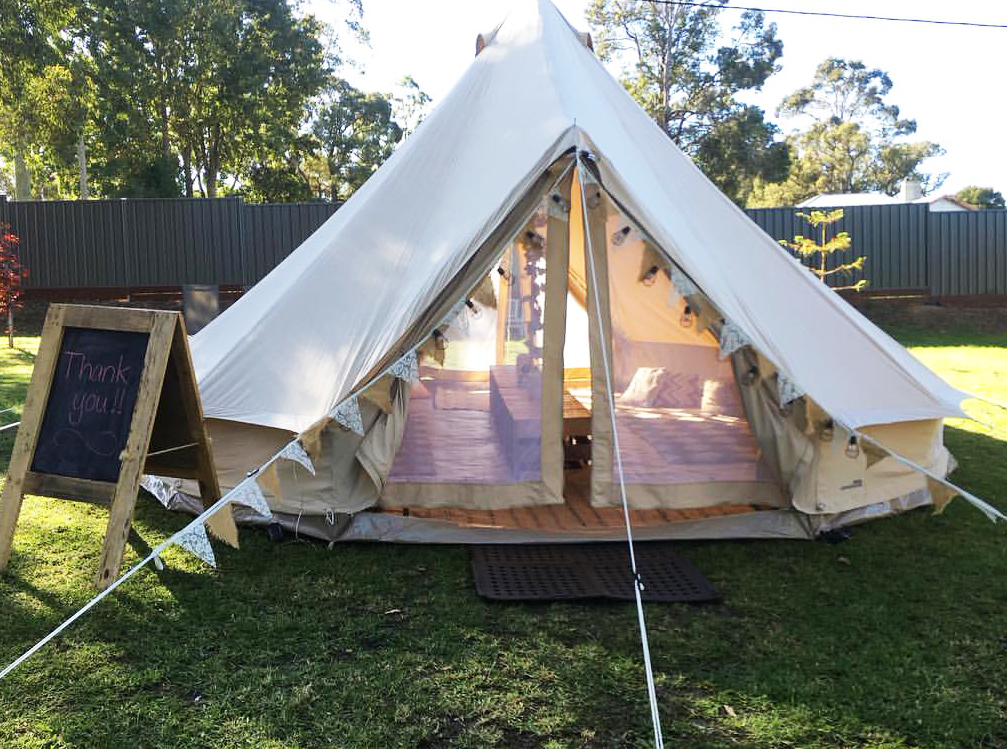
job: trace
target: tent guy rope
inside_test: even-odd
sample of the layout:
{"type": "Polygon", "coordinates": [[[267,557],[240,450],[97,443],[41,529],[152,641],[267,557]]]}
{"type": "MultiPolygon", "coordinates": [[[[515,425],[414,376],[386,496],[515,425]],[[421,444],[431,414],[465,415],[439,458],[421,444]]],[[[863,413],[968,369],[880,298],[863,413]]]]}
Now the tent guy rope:
{"type": "MultiPolygon", "coordinates": [[[[606,385],[606,392],[613,436],[613,443],[631,567],[634,580],[633,586],[641,640],[655,744],[656,749],[663,749],[664,743],[650,653],[644,612],[641,595],[643,584],[637,568],[631,522],[619,442],[612,380],[606,342],[602,339],[600,346],[606,385]]],[[[584,225],[585,255],[591,281],[595,311],[599,324],[599,335],[603,338],[605,329],[599,296],[599,289],[593,251],[586,195],[584,172],[586,168],[584,155],[581,151],[578,155],[578,176],[584,225]]]]}

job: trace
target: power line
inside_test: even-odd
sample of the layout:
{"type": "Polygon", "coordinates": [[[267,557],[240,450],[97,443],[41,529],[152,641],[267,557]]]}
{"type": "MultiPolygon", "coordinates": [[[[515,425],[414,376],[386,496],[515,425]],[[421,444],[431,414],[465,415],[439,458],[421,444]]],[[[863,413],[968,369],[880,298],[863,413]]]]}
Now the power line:
{"type": "MultiPolygon", "coordinates": [[[[1003,29],[1007,29],[1007,24],[999,24],[930,19],[847,14],[819,11],[810,11],[774,8],[765,8],[728,5],[724,5],[723,9],[808,16],[847,19],[913,23],[952,26],[1003,29]]],[[[686,0],[645,0],[654,4],[704,8],[717,8],[706,3],[686,0]]]]}

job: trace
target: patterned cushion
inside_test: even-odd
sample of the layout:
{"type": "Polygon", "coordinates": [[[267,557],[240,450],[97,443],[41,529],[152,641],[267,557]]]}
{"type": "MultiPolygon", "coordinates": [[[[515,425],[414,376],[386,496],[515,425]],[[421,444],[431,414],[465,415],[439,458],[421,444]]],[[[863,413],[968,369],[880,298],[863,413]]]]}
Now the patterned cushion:
{"type": "Polygon", "coordinates": [[[617,399],[619,405],[635,407],[660,408],[681,408],[686,409],[699,408],[702,402],[703,390],[702,380],[699,376],[672,372],[666,368],[654,368],[642,367],[637,369],[631,381],[624,392],[617,399]]]}
{"type": "Polygon", "coordinates": [[[743,408],[740,397],[740,392],[736,383],[733,379],[708,379],[703,384],[701,409],[704,413],[726,415],[739,417],[743,415],[743,408]]]}

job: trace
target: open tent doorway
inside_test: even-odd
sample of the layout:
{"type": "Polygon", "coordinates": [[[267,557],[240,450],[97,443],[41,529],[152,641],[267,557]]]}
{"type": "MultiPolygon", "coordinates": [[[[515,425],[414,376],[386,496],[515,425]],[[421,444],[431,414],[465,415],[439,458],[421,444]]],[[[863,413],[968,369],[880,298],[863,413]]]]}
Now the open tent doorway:
{"type": "Polygon", "coordinates": [[[420,349],[418,381],[411,386],[403,435],[377,504],[385,513],[442,520],[462,527],[569,533],[618,530],[622,527],[620,473],[634,519],[645,526],[756,512],[782,506],[784,497],[772,472],[765,465],[747,419],[731,362],[719,356],[719,340],[670,283],[670,263],[644,232],[634,227],[609,197],[600,191],[583,202],[577,168],[556,165],[561,177],[493,257],[494,261],[463,300],[456,301],[457,314],[420,349]]]}

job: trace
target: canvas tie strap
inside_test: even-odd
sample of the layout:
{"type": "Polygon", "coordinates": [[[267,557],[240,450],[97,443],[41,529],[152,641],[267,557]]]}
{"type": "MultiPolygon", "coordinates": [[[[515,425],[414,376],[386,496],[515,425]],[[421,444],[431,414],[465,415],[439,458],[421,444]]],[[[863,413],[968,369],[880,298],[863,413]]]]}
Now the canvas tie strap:
{"type": "MultiPolygon", "coordinates": [[[[602,362],[606,380],[606,392],[612,424],[613,440],[618,478],[632,572],[635,582],[634,586],[635,600],[642,647],[655,746],[659,749],[663,749],[663,737],[652,667],[644,612],[641,595],[643,585],[637,568],[629,509],[615,415],[616,414],[607,348],[603,343],[601,347],[603,360],[602,362]]],[[[591,271],[592,291],[596,315],[600,321],[602,316],[596,270],[589,228],[589,218],[586,201],[582,201],[585,240],[586,244],[585,255],[591,271]]],[[[582,195],[586,194],[585,177],[585,166],[582,161],[577,171],[582,195]]]]}

